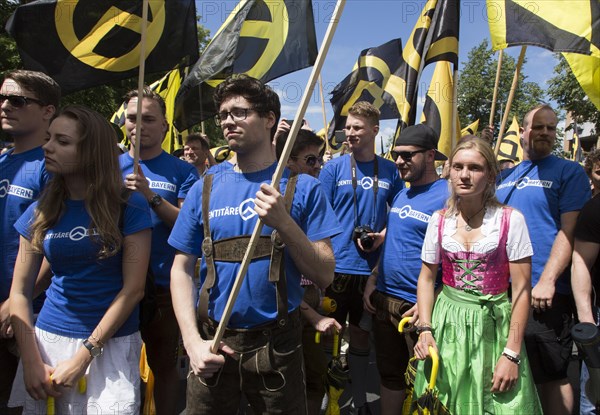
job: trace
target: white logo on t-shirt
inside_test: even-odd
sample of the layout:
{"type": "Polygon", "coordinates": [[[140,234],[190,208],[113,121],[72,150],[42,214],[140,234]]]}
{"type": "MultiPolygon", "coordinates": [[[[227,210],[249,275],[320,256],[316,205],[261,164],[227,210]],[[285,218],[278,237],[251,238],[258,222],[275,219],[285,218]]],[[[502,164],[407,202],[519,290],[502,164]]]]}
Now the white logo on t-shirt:
{"type": "Polygon", "coordinates": [[[254,200],[255,199],[252,198],[244,200],[240,205],[239,208],[239,213],[243,220],[246,221],[252,218],[257,215],[256,211],[254,210],[255,206],[254,200]]]}
{"type": "Polygon", "coordinates": [[[81,226],[80,226],[73,228],[69,233],[69,239],[73,240],[74,241],[78,241],[82,239],[87,236],[88,231],[85,227],[81,226]]]}
{"type": "Polygon", "coordinates": [[[390,210],[393,213],[397,213],[400,219],[405,219],[408,217],[418,220],[422,222],[428,223],[430,219],[430,215],[413,209],[410,205],[406,205],[400,208],[394,207],[390,210]]]}
{"type": "Polygon", "coordinates": [[[165,182],[154,180],[147,178],[149,185],[150,189],[160,189],[168,191],[174,193],[177,191],[177,187],[173,184],[168,182],[165,182]]]}
{"type": "Polygon", "coordinates": [[[3,198],[10,194],[11,195],[25,199],[33,200],[33,190],[29,189],[19,186],[15,185],[11,185],[8,179],[0,180],[0,198],[3,198]]]}
{"type": "Polygon", "coordinates": [[[239,215],[244,221],[251,219],[258,214],[254,211],[255,205],[254,200],[252,197],[241,202],[239,206],[228,206],[212,210],[209,213],[209,219],[225,216],[235,216],[239,215]]]}

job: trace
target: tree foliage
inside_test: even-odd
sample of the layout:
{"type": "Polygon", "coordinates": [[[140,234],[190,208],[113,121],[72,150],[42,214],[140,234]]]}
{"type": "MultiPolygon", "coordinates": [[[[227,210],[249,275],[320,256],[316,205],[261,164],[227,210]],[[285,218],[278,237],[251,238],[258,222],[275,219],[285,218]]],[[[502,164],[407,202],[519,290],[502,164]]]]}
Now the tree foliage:
{"type": "MultiPolygon", "coordinates": [[[[467,62],[463,64],[463,68],[460,74],[458,84],[458,109],[461,125],[465,126],[478,119],[480,120],[480,130],[488,124],[491,108],[498,61],[496,54],[490,49],[487,38],[469,52],[467,62]]],[[[544,92],[537,83],[526,81],[527,77],[521,69],[518,85],[509,115],[507,129],[514,115],[520,120],[527,110],[544,100],[544,92]]],[[[516,66],[516,60],[504,53],[494,116],[494,127],[496,132],[498,131],[505,106],[507,102],[516,66]]]]}
{"type": "Polygon", "coordinates": [[[548,87],[547,92],[550,98],[558,103],[563,110],[572,112],[574,118],[578,123],[589,122],[594,123],[596,132],[600,132],[600,112],[588,98],[575,77],[568,63],[560,53],[556,55],[559,62],[554,69],[555,76],[548,81],[548,87]]]}

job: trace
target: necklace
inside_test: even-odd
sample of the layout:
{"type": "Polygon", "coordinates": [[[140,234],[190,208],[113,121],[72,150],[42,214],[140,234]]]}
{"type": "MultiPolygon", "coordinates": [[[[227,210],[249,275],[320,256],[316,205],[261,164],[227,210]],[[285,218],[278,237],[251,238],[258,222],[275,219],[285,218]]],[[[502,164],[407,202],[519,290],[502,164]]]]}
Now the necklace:
{"type": "Polygon", "coordinates": [[[485,209],[485,206],[484,206],[474,214],[470,216],[464,215],[467,217],[465,221],[466,222],[465,229],[468,233],[469,232],[473,229],[470,225],[470,220],[477,216],[479,213],[485,209]]]}

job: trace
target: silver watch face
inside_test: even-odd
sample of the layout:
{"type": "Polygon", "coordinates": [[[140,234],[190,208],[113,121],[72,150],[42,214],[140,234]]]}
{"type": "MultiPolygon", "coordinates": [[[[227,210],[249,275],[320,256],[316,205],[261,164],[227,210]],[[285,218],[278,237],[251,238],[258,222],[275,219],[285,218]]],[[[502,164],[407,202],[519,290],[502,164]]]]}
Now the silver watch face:
{"type": "Polygon", "coordinates": [[[90,349],[90,353],[93,358],[101,356],[103,351],[102,348],[95,346],[94,346],[90,349]]]}

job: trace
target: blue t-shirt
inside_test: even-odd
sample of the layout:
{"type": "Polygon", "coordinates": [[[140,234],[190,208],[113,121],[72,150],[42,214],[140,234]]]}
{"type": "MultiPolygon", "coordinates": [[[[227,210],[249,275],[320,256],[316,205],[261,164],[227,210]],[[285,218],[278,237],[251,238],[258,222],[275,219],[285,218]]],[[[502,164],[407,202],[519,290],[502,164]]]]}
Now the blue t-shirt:
{"type": "MultiPolygon", "coordinates": [[[[243,174],[228,168],[215,169],[209,205],[209,215],[211,236],[214,241],[242,235],[251,235],[258,219],[254,206],[255,195],[262,183],[270,183],[276,166],[275,164],[265,170],[243,174]]],[[[245,328],[257,326],[275,320],[277,313],[275,284],[268,282],[270,258],[265,257],[251,261],[233,310],[229,324],[233,328],[245,328]]],[[[330,237],[342,230],[320,188],[318,181],[310,176],[302,174],[298,179],[291,209],[291,216],[312,242],[330,237]]],[[[200,179],[191,189],[179,215],[168,242],[175,248],[185,253],[200,256],[204,230],[202,216],[202,199],[203,179],[200,179]]],[[[216,281],[210,292],[208,311],[211,318],[220,321],[240,265],[238,262],[227,262],[215,261],[216,281]]],[[[285,264],[288,298],[288,310],[292,311],[298,307],[302,299],[303,293],[300,284],[300,272],[286,252],[294,246],[287,246],[285,250],[285,264]]],[[[286,170],[280,184],[281,194],[285,192],[290,170],[286,170]]],[[[207,271],[205,260],[201,262],[200,279],[204,281],[207,271]]],[[[263,226],[261,235],[270,235],[274,228],[263,226]]]]}
{"type": "MultiPolygon", "coordinates": [[[[589,181],[582,167],[577,163],[551,155],[540,160],[533,161],[525,160],[515,167],[504,171],[499,175],[496,195],[499,201],[520,210],[524,215],[532,242],[534,254],[532,258],[532,285],[537,284],[548,259],[556,236],[561,226],[561,214],[580,210],[591,196],[589,181]]],[[[567,267],[557,282],[556,287],[557,292],[564,294],[570,294],[570,267],[567,267]]]]}
{"type": "MultiPolygon", "coordinates": [[[[53,275],[50,286],[46,292],[46,300],[36,322],[36,326],[46,331],[66,337],[81,338],[89,336],[99,323],[112,302],[123,286],[123,277],[122,268],[123,258],[121,252],[107,259],[98,259],[98,246],[89,236],[91,219],[84,205],[84,201],[66,200],[66,209],[56,225],[49,229],[45,237],[43,245],[44,255],[50,264],[53,275]]],[[[132,193],[126,206],[122,232],[124,237],[151,227],[151,223],[148,204],[140,194],[132,193]]],[[[14,225],[17,231],[25,237],[29,238],[29,227],[34,218],[37,202],[34,202],[14,225]]],[[[137,331],[139,324],[139,313],[137,305],[133,312],[113,337],[129,335],[137,331]]]]}
{"type": "Polygon", "coordinates": [[[1,239],[0,246],[0,302],[4,302],[8,298],[11,286],[14,267],[19,246],[19,235],[14,228],[14,224],[23,213],[39,196],[43,188],[49,180],[49,176],[45,169],[44,153],[41,146],[25,152],[13,155],[13,149],[0,156],[0,235],[1,239]]]}
{"type": "Polygon", "coordinates": [[[388,217],[386,236],[382,250],[377,281],[377,290],[412,303],[416,303],[416,290],[418,278],[422,266],[421,253],[429,220],[434,212],[444,207],[449,195],[448,182],[441,179],[429,184],[402,189],[395,198],[388,217]]]}
{"type": "MultiPolygon", "coordinates": [[[[178,199],[185,199],[190,188],[199,178],[197,171],[194,166],[163,151],[159,156],[149,160],[140,160],[140,165],[145,176],[149,182],[150,189],[174,206],[178,206],[178,199]]],[[[176,251],[167,243],[171,228],[164,223],[155,212],[150,209],[153,226],[150,265],[157,286],[168,287],[170,282],[170,273],[176,251]]],[[[127,152],[119,157],[123,177],[133,172],[133,159],[127,152]]]]}
{"type": "Polygon", "coordinates": [[[357,208],[358,216],[355,221],[350,154],[331,160],[325,164],[319,176],[324,191],[344,231],[332,239],[336,263],[336,272],[354,274],[370,274],[378,259],[380,250],[370,253],[363,252],[351,238],[355,225],[367,225],[377,232],[381,231],[386,225],[387,211],[397,193],[403,188],[403,183],[393,162],[377,156],[378,164],[378,188],[375,215],[373,213],[374,193],[373,189],[374,177],[374,161],[368,162],[357,162],[357,208]]]}

